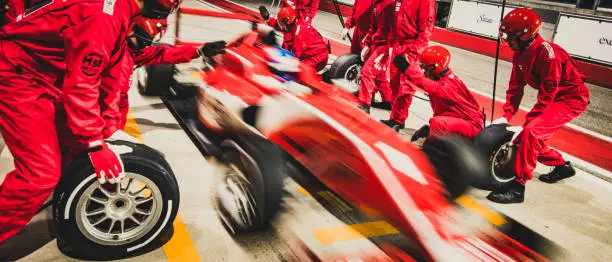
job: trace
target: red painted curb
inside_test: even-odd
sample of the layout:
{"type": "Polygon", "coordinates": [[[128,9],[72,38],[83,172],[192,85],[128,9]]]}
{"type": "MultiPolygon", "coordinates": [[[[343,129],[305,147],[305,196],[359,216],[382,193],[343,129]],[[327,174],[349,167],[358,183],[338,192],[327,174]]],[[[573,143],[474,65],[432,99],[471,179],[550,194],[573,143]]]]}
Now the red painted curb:
{"type": "MultiPolygon", "coordinates": [[[[548,143],[551,146],[604,169],[612,172],[612,148],[611,143],[591,135],[569,127],[563,126],[551,139],[548,143]]],[[[234,12],[246,14],[257,14],[253,10],[246,8],[226,0],[206,0],[206,1],[234,12]]],[[[329,39],[332,47],[332,53],[337,56],[348,53],[350,49],[346,44],[329,39]]],[[[491,108],[491,98],[474,92],[471,93],[475,96],[481,106],[484,106],[486,110],[490,112],[491,108]]],[[[511,122],[511,124],[519,125],[523,123],[527,111],[520,109],[511,122]]],[[[496,101],[495,107],[499,109],[503,107],[504,102],[496,101]]],[[[497,110],[495,114],[496,119],[502,115],[501,110],[497,110]]]]}

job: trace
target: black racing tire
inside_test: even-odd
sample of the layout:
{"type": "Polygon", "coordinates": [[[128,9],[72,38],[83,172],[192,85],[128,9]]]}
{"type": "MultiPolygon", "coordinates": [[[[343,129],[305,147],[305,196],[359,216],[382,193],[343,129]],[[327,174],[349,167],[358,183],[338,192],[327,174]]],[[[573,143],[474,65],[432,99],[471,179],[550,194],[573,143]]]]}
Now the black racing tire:
{"type": "Polygon", "coordinates": [[[121,146],[127,151],[120,154],[126,174],[118,190],[116,185],[107,184],[101,185],[97,182],[93,167],[87,155],[76,158],[64,168],[62,177],[54,191],[52,211],[58,234],[58,246],[65,255],[78,259],[93,260],[110,260],[121,259],[143,254],[158,248],[170,239],[173,229],[172,225],[178,210],[180,193],[177,181],[170,166],[159,152],[145,145],[122,141],[107,141],[112,145],[121,146]],[[110,212],[111,206],[116,209],[113,214],[131,214],[137,221],[125,216],[121,218],[122,223],[112,222],[110,212]],[[92,200],[92,196],[99,200],[105,200],[104,205],[92,200]],[[104,232],[98,227],[110,228],[110,234],[104,232]],[[101,210],[103,214],[90,215],[101,210]],[[133,196],[133,201],[128,200],[129,196],[133,196]],[[124,230],[126,235],[122,235],[120,230],[124,230]],[[96,227],[97,220],[101,221],[96,227]],[[101,237],[108,235],[108,239],[101,237]],[[145,226],[140,227],[138,222],[145,226]],[[135,211],[145,212],[140,214],[135,211]],[[107,195],[102,190],[106,190],[107,195]]]}
{"type": "Polygon", "coordinates": [[[174,75],[176,70],[175,65],[171,64],[164,64],[160,65],[143,66],[143,69],[138,69],[135,76],[137,79],[137,86],[140,94],[148,96],[161,96],[169,92],[170,86],[174,84],[174,75]]]}
{"type": "Polygon", "coordinates": [[[475,177],[480,177],[485,175],[486,171],[486,162],[470,143],[462,137],[455,135],[448,135],[437,138],[429,138],[423,143],[422,151],[427,155],[440,178],[448,191],[449,197],[453,199],[463,194],[469,187],[471,180],[475,177]]]}
{"type": "Polygon", "coordinates": [[[329,71],[329,79],[345,79],[349,81],[354,82],[358,85],[360,79],[361,69],[363,65],[359,55],[350,53],[349,54],[345,54],[336,58],[332,64],[329,71]]]}
{"type": "Polygon", "coordinates": [[[234,165],[239,172],[230,172],[223,175],[222,180],[216,193],[216,209],[221,221],[231,234],[237,234],[265,229],[278,212],[280,208],[282,199],[284,178],[288,175],[289,170],[286,164],[286,155],[283,149],[277,145],[260,137],[252,135],[240,135],[231,140],[227,140],[220,144],[224,152],[223,161],[229,166],[234,165]],[[234,202],[228,202],[240,197],[235,197],[237,193],[248,196],[246,201],[234,206],[234,202]],[[239,185],[241,189],[230,189],[228,179],[239,185]],[[230,198],[224,198],[228,193],[230,198]],[[238,206],[243,208],[233,208],[238,206]]]}
{"type": "Polygon", "coordinates": [[[514,134],[515,133],[505,129],[510,125],[506,124],[494,124],[483,129],[473,140],[473,145],[487,162],[487,171],[485,176],[477,178],[472,183],[473,186],[484,190],[495,190],[503,187],[510,182],[513,181],[516,176],[514,169],[514,165],[516,158],[516,147],[505,147],[511,140],[514,134]],[[500,158],[503,152],[506,152],[507,157],[502,166],[496,166],[495,161],[496,157],[500,158]],[[499,151],[503,148],[505,151],[499,151]]]}

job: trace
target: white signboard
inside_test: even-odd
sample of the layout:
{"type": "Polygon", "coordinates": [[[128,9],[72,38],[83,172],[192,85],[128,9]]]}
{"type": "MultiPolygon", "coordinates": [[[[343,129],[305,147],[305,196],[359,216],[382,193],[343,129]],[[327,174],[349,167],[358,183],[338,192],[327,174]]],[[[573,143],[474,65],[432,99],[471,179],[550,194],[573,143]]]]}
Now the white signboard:
{"type": "Polygon", "coordinates": [[[567,51],[574,56],[612,65],[612,20],[595,17],[580,16],[571,14],[560,13],[556,28],[556,32],[553,37],[553,41],[561,46],[567,51]]]}
{"type": "MultiPolygon", "coordinates": [[[[499,24],[501,16],[501,12],[502,6],[496,4],[479,2],[462,0],[453,0],[448,22],[447,27],[453,29],[483,36],[488,38],[497,39],[499,30],[499,24]]],[[[504,12],[504,15],[515,9],[515,7],[506,5],[504,12]]]]}

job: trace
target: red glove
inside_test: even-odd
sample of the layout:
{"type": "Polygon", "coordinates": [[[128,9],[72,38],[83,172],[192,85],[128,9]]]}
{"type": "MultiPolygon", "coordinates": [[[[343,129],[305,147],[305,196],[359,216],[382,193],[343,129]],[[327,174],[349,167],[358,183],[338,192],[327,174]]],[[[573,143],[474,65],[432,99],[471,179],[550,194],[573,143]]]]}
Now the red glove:
{"type": "Polygon", "coordinates": [[[89,155],[90,160],[95,170],[99,183],[104,184],[107,180],[112,184],[119,183],[124,174],[123,164],[118,154],[111,150],[107,143],[102,140],[97,140],[89,143],[90,152],[89,155]]]}

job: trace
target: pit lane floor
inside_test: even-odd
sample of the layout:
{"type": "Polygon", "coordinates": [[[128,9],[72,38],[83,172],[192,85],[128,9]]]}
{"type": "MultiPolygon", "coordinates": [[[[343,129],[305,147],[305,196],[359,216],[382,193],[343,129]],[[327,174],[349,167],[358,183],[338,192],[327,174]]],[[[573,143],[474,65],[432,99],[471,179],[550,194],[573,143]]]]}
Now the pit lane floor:
{"type": "MultiPolygon", "coordinates": [[[[216,217],[210,201],[216,173],[214,163],[202,157],[197,148],[188,137],[160,99],[140,96],[133,88],[130,94],[131,102],[131,120],[127,131],[136,136],[140,135],[145,143],[161,151],[165,154],[177,177],[181,191],[181,203],[173,237],[162,249],[125,261],[297,261],[314,260],[313,255],[324,261],[335,259],[346,261],[352,258],[361,258],[367,261],[384,261],[400,250],[407,249],[407,241],[387,224],[381,221],[371,221],[364,218],[352,207],[348,206],[314,181],[300,181],[304,187],[300,187],[291,179],[286,180],[286,194],[281,215],[275,220],[271,229],[260,234],[252,234],[234,240],[225,231],[216,217]]],[[[577,176],[556,185],[546,185],[534,179],[527,187],[527,199],[524,204],[503,206],[492,204],[485,199],[485,192],[477,190],[470,191],[467,198],[460,198],[462,204],[488,218],[489,222],[502,225],[514,219],[562,247],[565,251],[554,256],[554,261],[612,261],[612,238],[609,234],[612,230],[612,197],[610,185],[580,171],[577,176]],[[483,205],[499,210],[507,217],[482,209],[483,205]]],[[[0,261],[75,261],[62,255],[57,249],[50,223],[50,208],[38,214],[23,231],[7,244],[0,248],[0,261]]],[[[249,28],[239,23],[216,19],[201,19],[195,35],[204,36],[203,40],[230,39],[238,32],[249,28]]],[[[408,136],[428,118],[428,103],[416,100],[411,110],[411,118],[403,134],[408,136]]],[[[9,151],[0,142],[0,180],[13,168],[9,151]]],[[[375,118],[387,118],[388,111],[372,110],[375,118]]],[[[469,222],[482,223],[481,219],[465,212],[469,222]]],[[[203,8],[211,7],[185,1],[189,4],[203,8]]],[[[538,173],[547,172],[546,168],[538,167],[538,173]]]]}

